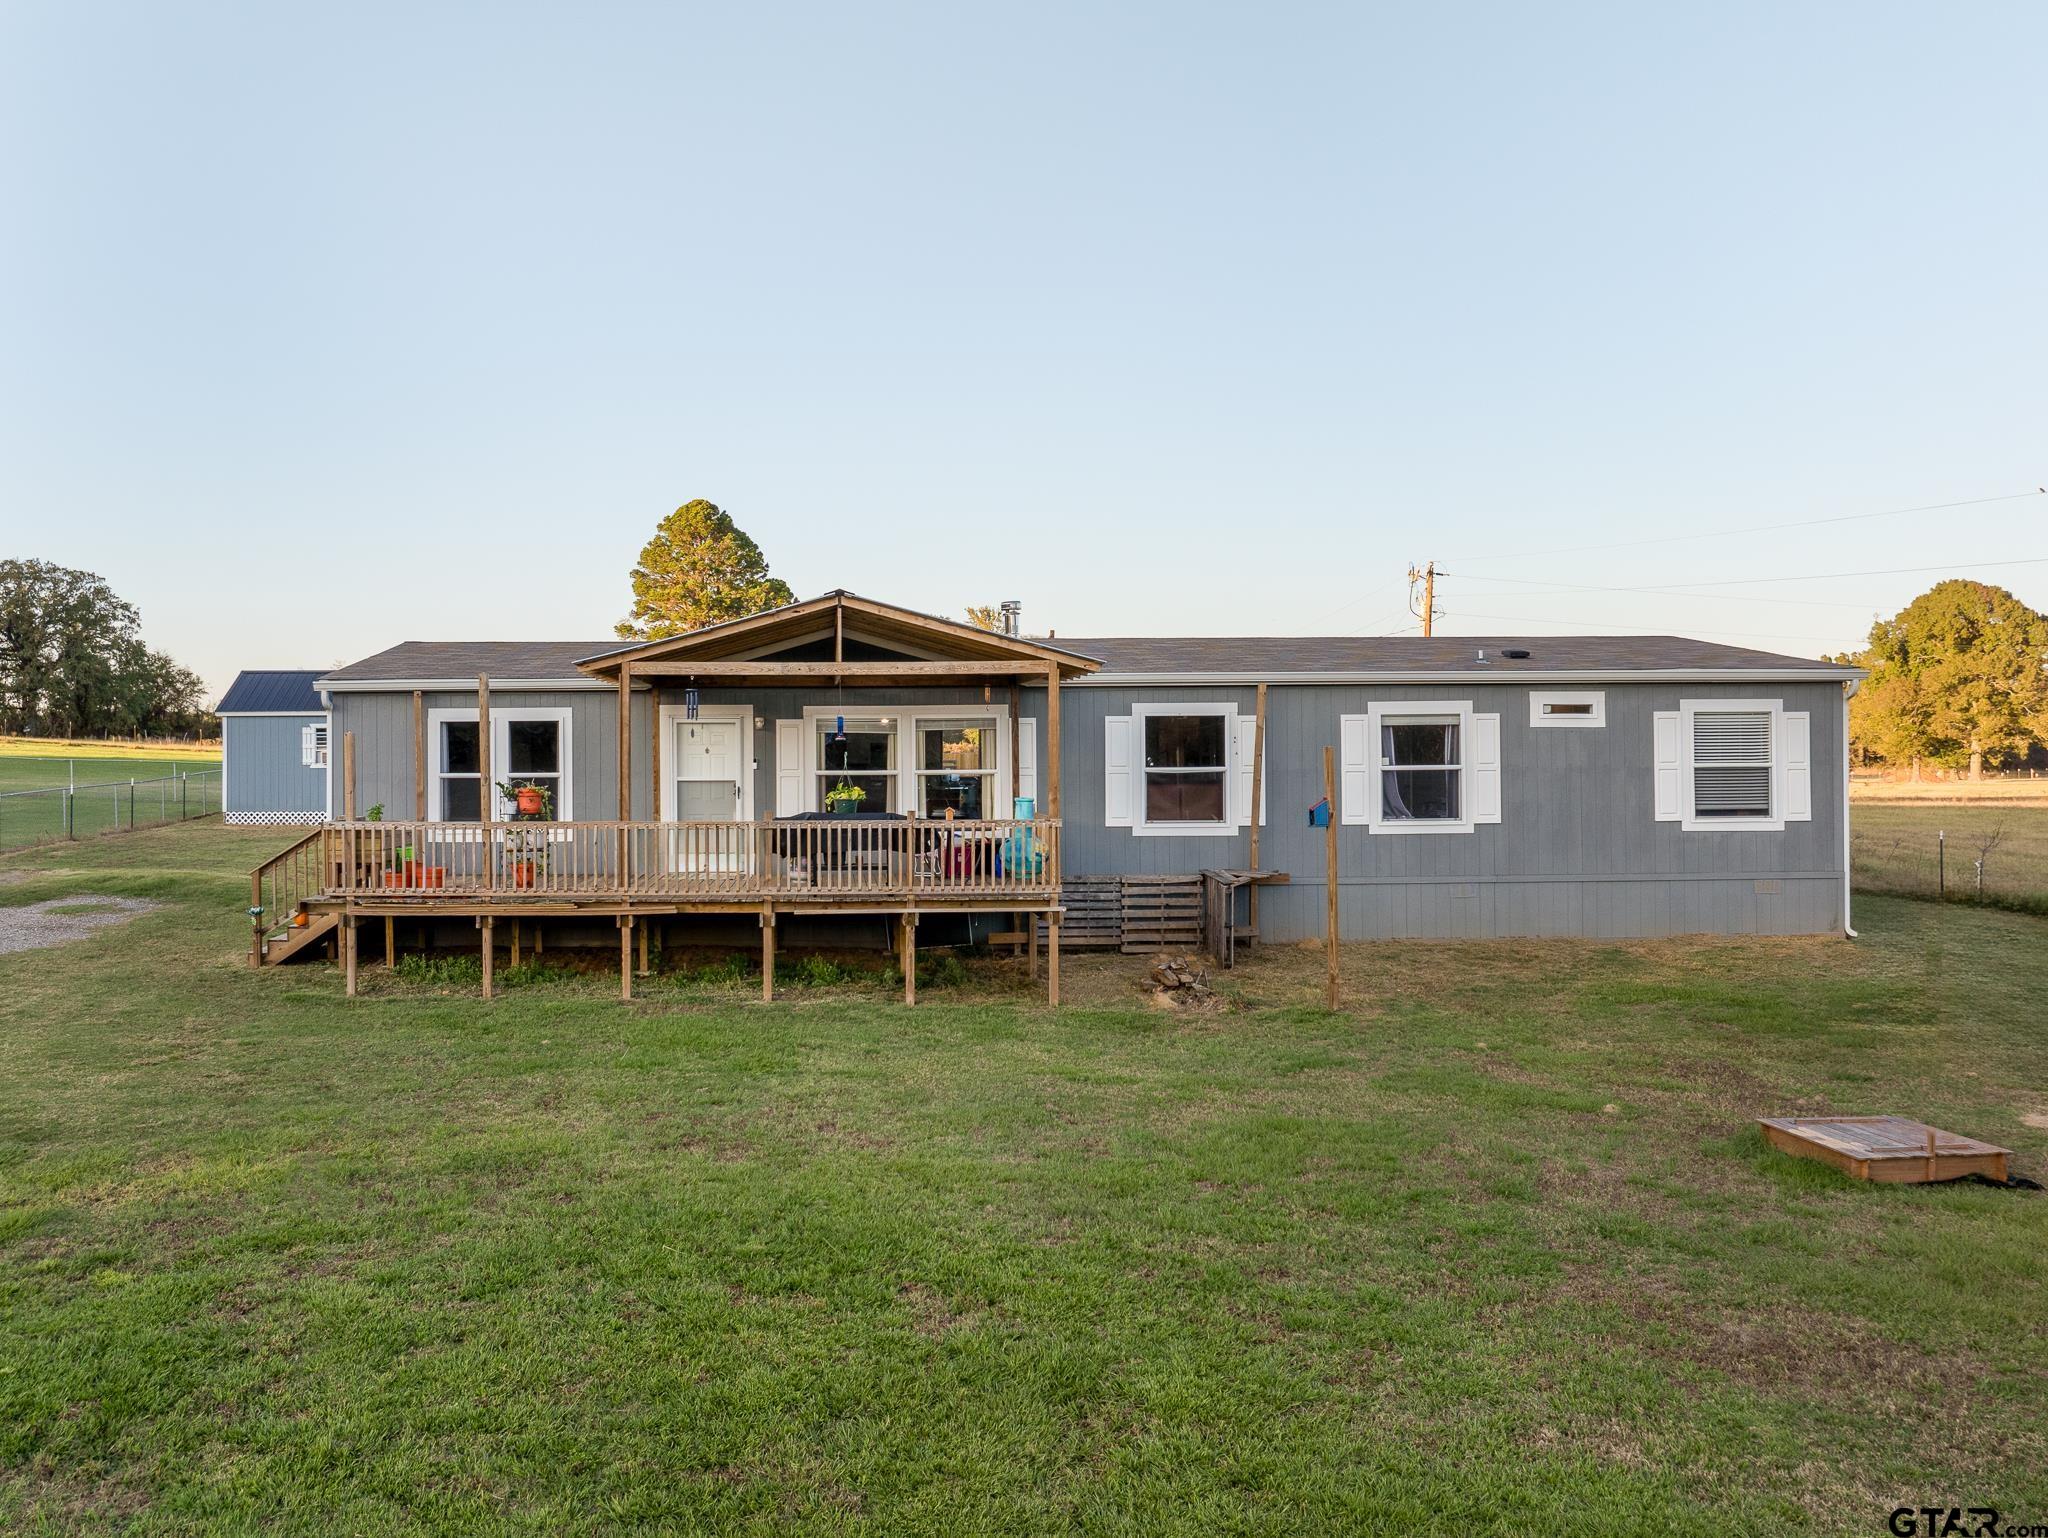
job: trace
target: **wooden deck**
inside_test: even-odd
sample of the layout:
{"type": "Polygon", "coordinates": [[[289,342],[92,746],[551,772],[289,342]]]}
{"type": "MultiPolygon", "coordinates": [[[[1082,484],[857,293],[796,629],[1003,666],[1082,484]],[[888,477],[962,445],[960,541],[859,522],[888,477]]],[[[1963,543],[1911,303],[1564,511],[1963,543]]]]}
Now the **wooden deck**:
{"type": "Polygon", "coordinates": [[[915,925],[920,914],[987,912],[1043,916],[1051,931],[1047,956],[1049,998],[1057,1004],[1060,903],[1060,822],[1054,818],[992,820],[779,819],[749,822],[336,822],[317,828],[251,873],[252,965],[276,964],[333,942],[355,992],[357,922],[366,918],[474,917],[480,932],[488,996],[497,921],[570,917],[612,918],[621,930],[622,995],[631,996],[630,946],[640,919],[688,914],[756,916],[762,928],[764,989],[771,997],[777,917],[798,914],[894,915],[900,920],[899,948],[907,976],[914,976],[915,925]]]}
{"type": "Polygon", "coordinates": [[[1859,1179],[1888,1183],[1927,1183],[1980,1175],[2003,1184],[2008,1178],[2009,1150],[1900,1116],[1759,1119],[1762,1135],[1770,1145],[1791,1155],[1821,1160],[1859,1179]]]}

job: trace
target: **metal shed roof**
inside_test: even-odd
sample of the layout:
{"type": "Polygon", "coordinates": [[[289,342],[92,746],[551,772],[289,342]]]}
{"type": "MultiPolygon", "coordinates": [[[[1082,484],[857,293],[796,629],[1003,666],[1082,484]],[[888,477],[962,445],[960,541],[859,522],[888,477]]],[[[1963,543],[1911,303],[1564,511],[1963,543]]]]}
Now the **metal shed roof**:
{"type": "Polygon", "coordinates": [[[323,714],[325,710],[316,687],[322,670],[246,670],[238,674],[215,709],[217,714],[323,714]]]}

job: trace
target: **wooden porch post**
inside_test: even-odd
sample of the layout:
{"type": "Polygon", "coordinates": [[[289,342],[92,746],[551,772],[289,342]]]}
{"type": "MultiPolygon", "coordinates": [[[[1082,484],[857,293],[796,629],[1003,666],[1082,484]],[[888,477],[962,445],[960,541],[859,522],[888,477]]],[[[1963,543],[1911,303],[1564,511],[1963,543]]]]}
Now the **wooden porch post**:
{"type": "Polygon", "coordinates": [[[1059,667],[1057,663],[1049,666],[1047,676],[1047,787],[1046,816],[1057,820],[1061,815],[1061,728],[1059,667]]]}
{"type": "MultiPolygon", "coordinates": [[[[495,819],[495,792],[491,761],[490,683],[487,675],[481,673],[478,678],[478,741],[481,821],[484,827],[481,855],[486,888],[495,888],[495,840],[493,830],[495,819]]],[[[486,997],[490,996],[489,986],[490,962],[486,959],[486,997]]],[[[490,942],[488,926],[486,932],[487,955],[490,942]]]]}
{"type": "Polygon", "coordinates": [[[1060,1004],[1060,943],[1061,915],[1055,912],[1047,915],[1048,925],[1048,1002],[1050,1007],[1058,1008],[1060,1004]]]}
{"type": "Polygon", "coordinates": [[[396,957],[395,936],[395,918],[388,914],[384,920],[384,959],[387,969],[395,968],[396,957]]]}
{"type": "Polygon", "coordinates": [[[899,959],[904,978],[904,1001],[907,1006],[914,1006],[916,1002],[916,942],[915,937],[916,915],[910,911],[900,915],[899,959]]]}
{"type": "Polygon", "coordinates": [[[650,975],[650,962],[649,951],[650,947],[649,932],[651,925],[650,921],[643,920],[636,925],[638,933],[638,960],[637,971],[639,976],[646,977],[650,975]]]}
{"type": "MultiPolygon", "coordinates": [[[[1263,682],[1257,685],[1253,753],[1249,846],[1249,866],[1255,873],[1259,868],[1259,855],[1263,793],[1262,775],[1266,729],[1267,699],[1267,685],[1263,682]]],[[[1258,931],[1260,882],[1255,881],[1250,884],[1248,899],[1249,925],[1255,937],[1258,931]]]]}
{"type": "Polygon", "coordinates": [[[1323,752],[1325,791],[1328,808],[1328,819],[1325,831],[1326,859],[1326,969],[1325,992],[1326,1008],[1334,1012],[1339,1006],[1339,919],[1338,826],[1335,757],[1333,748],[1326,745],[1323,752]]]}
{"type": "Polygon", "coordinates": [[[426,752],[423,691],[414,690],[412,698],[413,726],[413,764],[415,783],[414,820],[424,822],[427,817],[426,752]]]}
{"type": "Polygon", "coordinates": [[[627,884],[628,835],[623,824],[631,820],[631,732],[630,728],[631,666],[622,663],[619,670],[617,693],[617,755],[618,759],[617,818],[621,825],[617,839],[617,863],[615,873],[617,885],[623,891],[627,884]]]}
{"type": "Polygon", "coordinates": [[[662,754],[661,691],[660,680],[655,678],[650,680],[650,821],[662,821],[662,754]]]}
{"type": "Polygon", "coordinates": [[[355,733],[351,730],[344,733],[343,746],[344,788],[344,820],[353,822],[357,815],[355,760],[355,733]]]}
{"type": "Polygon", "coordinates": [[[627,912],[619,917],[620,935],[620,996],[622,1001],[630,1001],[632,997],[632,947],[635,922],[633,913],[627,912]]]}
{"type": "Polygon", "coordinates": [[[772,905],[764,905],[761,914],[762,938],[762,1002],[772,1003],[774,996],[775,946],[776,915],[772,905]]]}
{"type": "Polygon", "coordinates": [[[486,913],[480,920],[482,972],[482,991],[484,999],[489,1000],[494,996],[494,918],[486,913]]]}
{"type": "Polygon", "coordinates": [[[357,919],[354,911],[344,914],[344,927],[343,946],[345,975],[345,995],[353,999],[357,993],[358,940],[357,919]]]}

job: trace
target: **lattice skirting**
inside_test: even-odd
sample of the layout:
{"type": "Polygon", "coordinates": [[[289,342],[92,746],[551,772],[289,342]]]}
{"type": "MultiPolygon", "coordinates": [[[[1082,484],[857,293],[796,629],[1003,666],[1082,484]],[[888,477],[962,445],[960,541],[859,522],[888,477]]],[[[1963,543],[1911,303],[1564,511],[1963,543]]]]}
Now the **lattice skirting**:
{"type": "Polygon", "coordinates": [[[271,826],[288,826],[318,824],[326,820],[324,813],[319,811],[231,811],[224,814],[224,822],[234,825],[271,826]]]}

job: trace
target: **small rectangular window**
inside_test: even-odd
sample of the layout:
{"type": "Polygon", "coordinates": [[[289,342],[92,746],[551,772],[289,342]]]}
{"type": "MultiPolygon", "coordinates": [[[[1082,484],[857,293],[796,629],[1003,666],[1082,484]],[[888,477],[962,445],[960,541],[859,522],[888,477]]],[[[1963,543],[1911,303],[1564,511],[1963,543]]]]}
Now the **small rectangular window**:
{"type": "Polygon", "coordinates": [[[1604,691],[1545,692],[1533,691],[1530,697],[1530,723],[1532,727],[1604,727],[1604,691]]]}
{"type": "Polygon", "coordinates": [[[302,730],[302,766],[325,768],[329,763],[329,727],[325,724],[312,724],[302,730]]]}

